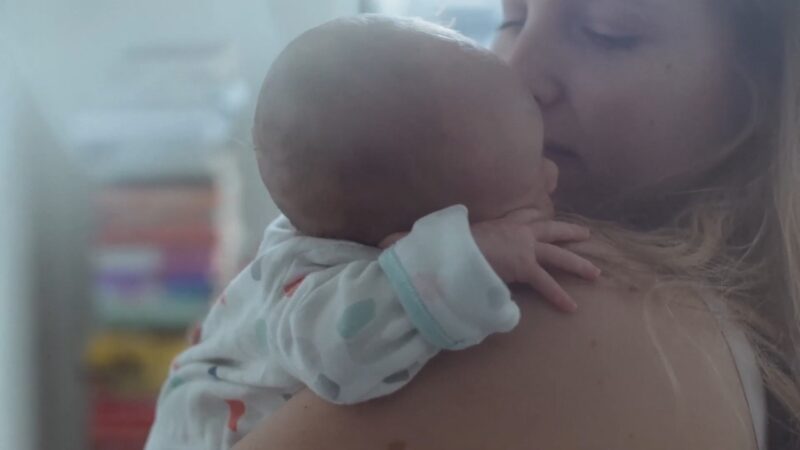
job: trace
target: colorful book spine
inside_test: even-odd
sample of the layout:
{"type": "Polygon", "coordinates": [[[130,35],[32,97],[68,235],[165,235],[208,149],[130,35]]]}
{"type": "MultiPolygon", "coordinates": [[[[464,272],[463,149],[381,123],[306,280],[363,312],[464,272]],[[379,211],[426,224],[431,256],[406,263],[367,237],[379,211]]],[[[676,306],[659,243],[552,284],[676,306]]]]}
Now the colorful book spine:
{"type": "Polygon", "coordinates": [[[209,182],[137,184],[110,186],[100,192],[95,201],[97,229],[94,254],[94,291],[101,322],[125,322],[127,326],[156,327],[189,325],[193,315],[188,305],[196,306],[196,315],[200,315],[208,304],[214,289],[213,257],[217,238],[215,223],[216,196],[213,184],[209,182]],[[163,316],[180,310],[181,317],[165,320],[163,316]],[[137,324],[125,319],[125,314],[142,322],[137,324]]]}

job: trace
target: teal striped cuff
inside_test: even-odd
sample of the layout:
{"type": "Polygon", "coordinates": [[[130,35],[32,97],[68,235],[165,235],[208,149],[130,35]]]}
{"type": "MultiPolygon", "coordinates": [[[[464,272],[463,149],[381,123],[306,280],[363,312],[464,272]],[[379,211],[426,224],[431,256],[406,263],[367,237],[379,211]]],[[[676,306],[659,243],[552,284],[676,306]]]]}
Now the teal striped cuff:
{"type": "Polygon", "coordinates": [[[392,287],[397,295],[410,320],[424,338],[432,344],[442,349],[455,349],[460,348],[455,340],[451,339],[442,328],[439,323],[431,314],[426,307],[396,253],[392,247],[382,252],[378,260],[380,266],[386,274],[392,287]]]}

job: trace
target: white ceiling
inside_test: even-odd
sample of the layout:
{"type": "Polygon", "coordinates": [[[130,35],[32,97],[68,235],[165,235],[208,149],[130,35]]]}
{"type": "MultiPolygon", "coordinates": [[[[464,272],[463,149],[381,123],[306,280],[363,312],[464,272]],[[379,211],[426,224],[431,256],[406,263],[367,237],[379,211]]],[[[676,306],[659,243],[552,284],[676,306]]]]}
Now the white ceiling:
{"type": "MultiPolygon", "coordinates": [[[[132,49],[145,47],[220,44],[226,46],[234,58],[233,72],[227,75],[231,80],[242,79],[251,94],[256,91],[273,58],[286,43],[303,30],[336,16],[357,12],[357,0],[8,0],[0,6],[0,29],[10,44],[12,56],[23,78],[30,87],[58,132],[65,132],[71,117],[80,111],[114,108],[130,102],[131,93],[137,76],[126,76],[125,72],[138,68],[127,60],[132,49]]],[[[166,74],[159,93],[159,84],[148,86],[151,96],[165,98],[166,108],[179,86],[166,74]]],[[[252,108],[252,94],[249,95],[242,115],[247,116],[252,108]]]]}

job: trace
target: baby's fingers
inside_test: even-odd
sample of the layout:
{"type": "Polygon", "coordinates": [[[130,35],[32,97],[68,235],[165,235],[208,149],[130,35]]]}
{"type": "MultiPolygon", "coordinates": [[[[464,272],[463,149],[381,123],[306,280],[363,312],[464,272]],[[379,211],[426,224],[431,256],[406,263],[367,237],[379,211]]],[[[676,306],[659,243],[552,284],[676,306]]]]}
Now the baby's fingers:
{"type": "Polygon", "coordinates": [[[576,275],[588,280],[595,280],[600,275],[601,270],[591,262],[571,251],[555,245],[542,243],[537,243],[535,252],[538,263],[543,266],[560,270],[576,275]]]}
{"type": "Polygon", "coordinates": [[[578,308],[577,304],[561,286],[540,266],[536,266],[531,271],[531,276],[529,281],[530,285],[542,295],[546,301],[558,309],[564,312],[575,312],[578,308]]]}
{"type": "Polygon", "coordinates": [[[532,224],[535,236],[538,241],[547,243],[584,241],[590,238],[590,230],[586,227],[579,225],[556,221],[541,221],[536,223],[532,224]]]}

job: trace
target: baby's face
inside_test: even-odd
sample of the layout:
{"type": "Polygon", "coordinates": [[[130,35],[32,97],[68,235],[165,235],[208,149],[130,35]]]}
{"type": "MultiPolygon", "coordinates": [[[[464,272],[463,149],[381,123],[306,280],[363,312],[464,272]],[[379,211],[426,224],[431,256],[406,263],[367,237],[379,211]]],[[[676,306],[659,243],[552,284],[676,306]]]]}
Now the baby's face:
{"type": "Polygon", "coordinates": [[[461,76],[473,76],[480,77],[481,90],[460,90],[460,99],[454,100],[451,104],[463,106],[458,110],[453,111],[450,132],[460,147],[461,152],[455,164],[470,173],[468,177],[479,191],[473,191],[475,202],[469,206],[473,220],[495,219],[520,208],[534,208],[550,214],[553,208],[549,196],[556,187],[558,171],[554,163],[543,158],[543,124],[540,110],[532,96],[511,71],[490,69],[461,76]]]}

